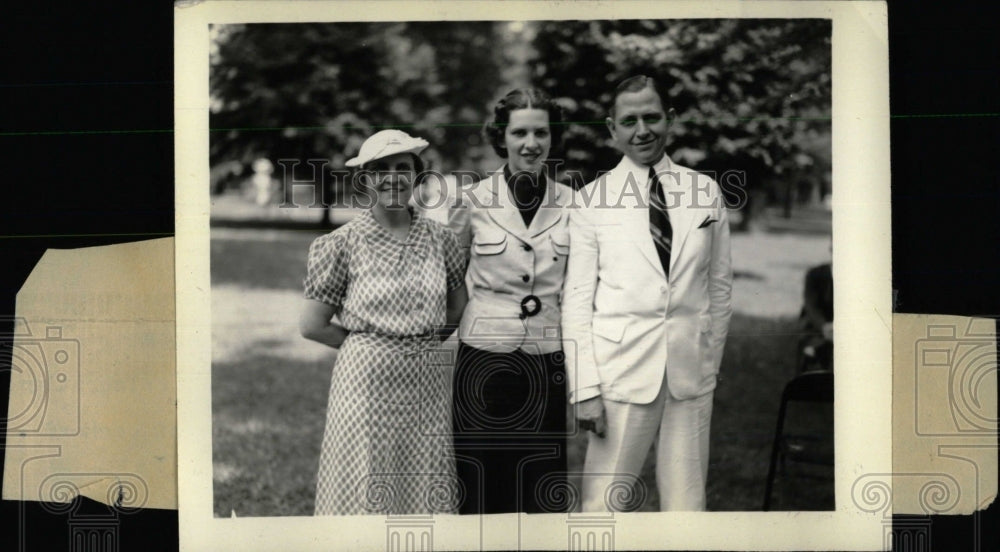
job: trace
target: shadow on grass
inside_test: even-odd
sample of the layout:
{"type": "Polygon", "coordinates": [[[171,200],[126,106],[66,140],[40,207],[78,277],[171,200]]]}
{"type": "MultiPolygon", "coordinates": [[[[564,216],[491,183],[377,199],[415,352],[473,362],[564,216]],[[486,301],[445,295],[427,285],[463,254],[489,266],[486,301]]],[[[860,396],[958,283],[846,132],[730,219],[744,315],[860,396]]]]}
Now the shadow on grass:
{"type": "Polygon", "coordinates": [[[263,236],[262,232],[248,230],[243,233],[247,238],[236,239],[213,235],[211,241],[210,269],[212,285],[235,285],[253,289],[282,289],[301,290],[305,274],[309,246],[316,237],[323,235],[320,231],[282,232],[279,239],[256,238],[257,234],[263,236]]]}
{"type": "MultiPolygon", "coordinates": [[[[212,366],[214,491],[216,516],[275,516],[311,515],[332,361],[302,362],[268,356],[266,343],[259,343],[251,360],[237,364],[216,363],[212,366]]],[[[707,507],[711,511],[752,511],[761,509],[775,422],[783,386],[795,375],[796,321],[792,319],[766,319],[736,314],[733,319],[722,368],[722,378],[716,391],[712,423],[707,507]]],[[[773,510],[833,510],[834,502],[833,470],[791,466],[776,479],[773,510]]],[[[832,413],[806,409],[788,413],[788,423],[799,427],[799,431],[816,432],[832,427],[832,413]]],[[[641,474],[649,492],[640,511],[658,511],[652,451],[641,474]]],[[[582,469],[587,436],[579,433],[567,442],[570,472],[582,469]]]]}
{"type": "Polygon", "coordinates": [[[234,510],[238,516],[299,516],[312,514],[319,454],[325,418],[332,361],[314,362],[290,361],[261,354],[242,364],[212,363],[214,510],[217,516],[228,517],[234,510]]]}
{"type": "MultiPolygon", "coordinates": [[[[786,383],[796,375],[796,350],[799,337],[797,319],[769,319],[736,314],[733,318],[724,356],[721,379],[716,390],[712,423],[710,463],[708,478],[708,509],[715,511],[734,511],[757,510],[761,508],[781,394],[786,383]]],[[[785,474],[780,473],[776,481],[772,509],[834,510],[834,486],[832,469],[796,470],[791,465],[785,474]],[[796,473],[819,477],[796,477],[796,473]]],[[[785,424],[794,431],[808,433],[832,432],[833,412],[807,408],[789,410],[785,424]]]]}

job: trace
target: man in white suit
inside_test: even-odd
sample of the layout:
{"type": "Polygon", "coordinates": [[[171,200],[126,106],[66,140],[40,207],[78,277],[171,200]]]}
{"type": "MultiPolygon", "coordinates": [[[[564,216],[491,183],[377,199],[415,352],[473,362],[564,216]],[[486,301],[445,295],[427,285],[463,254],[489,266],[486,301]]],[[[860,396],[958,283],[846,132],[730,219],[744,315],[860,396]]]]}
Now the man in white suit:
{"type": "Polygon", "coordinates": [[[732,310],[730,301],[732,276],[727,212],[720,189],[712,179],[673,162],[664,152],[670,120],[654,81],[644,75],[628,78],[618,86],[606,124],[614,141],[625,156],[615,168],[577,192],[570,218],[570,256],[564,288],[562,323],[570,402],[576,404],[580,428],[591,431],[584,468],[583,511],[628,510],[628,485],[636,482],[650,447],[656,444],[656,478],[661,510],[704,510],[712,401],[732,310]]]}

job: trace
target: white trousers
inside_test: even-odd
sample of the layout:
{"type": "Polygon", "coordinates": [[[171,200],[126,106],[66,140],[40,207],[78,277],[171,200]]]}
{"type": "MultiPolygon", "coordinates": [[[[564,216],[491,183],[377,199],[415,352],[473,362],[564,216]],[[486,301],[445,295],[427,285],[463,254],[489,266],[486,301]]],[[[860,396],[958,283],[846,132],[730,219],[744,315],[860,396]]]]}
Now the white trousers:
{"type": "Polygon", "coordinates": [[[704,511],[706,503],[705,491],[708,465],[710,425],[714,391],[686,401],[671,398],[665,380],[659,394],[651,404],[632,404],[604,399],[608,430],[603,439],[590,432],[584,467],[582,497],[583,512],[615,511],[631,509],[629,485],[642,485],[639,475],[651,446],[657,443],[655,473],[661,511],[704,511]]]}

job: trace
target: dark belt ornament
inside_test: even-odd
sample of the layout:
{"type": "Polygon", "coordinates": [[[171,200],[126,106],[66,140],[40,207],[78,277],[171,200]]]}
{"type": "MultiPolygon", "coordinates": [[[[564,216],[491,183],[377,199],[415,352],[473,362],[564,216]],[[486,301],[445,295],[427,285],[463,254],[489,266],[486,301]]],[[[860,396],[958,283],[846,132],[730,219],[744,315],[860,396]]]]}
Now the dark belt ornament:
{"type": "Polygon", "coordinates": [[[520,305],[521,313],[520,317],[522,320],[528,317],[538,314],[541,310],[542,304],[539,298],[534,295],[529,295],[522,298],[520,305]]]}

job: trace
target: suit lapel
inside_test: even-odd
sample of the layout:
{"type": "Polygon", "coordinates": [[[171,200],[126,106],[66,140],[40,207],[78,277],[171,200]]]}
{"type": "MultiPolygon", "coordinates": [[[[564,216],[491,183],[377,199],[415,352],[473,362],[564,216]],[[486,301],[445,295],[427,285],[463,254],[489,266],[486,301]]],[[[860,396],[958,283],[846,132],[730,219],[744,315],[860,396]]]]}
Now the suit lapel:
{"type": "Polygon", "coordinates": [[[687,187],[682,184],[679,186],[673,185],[681,190],[678,196],[678,200],[668,211],[671,221],[673,232],[670,267],[672,274],[679,258],[683,251],[683,247],[691,231],[695,218],[690,207],[692,198],[687,187]]]}
{"type": "Polygon", "coordinates": [[[487,209],[488,215],[496,224],[515,235],[523,238],[527,230],[522,217],[514,202],[504,176],[501,170],[490,179],[492,187],[490,191],[496,199],[495,206],[487,209]]]}
{"type": "Polygon", "coordinates": [[[562,191],[558,183],[548,180],[541,205],[535,214],[527,231],[528,236],[533,238],[546,231],[561,219],[562,211],[560,207],[562,204],[561,197],[562,191]]]}

